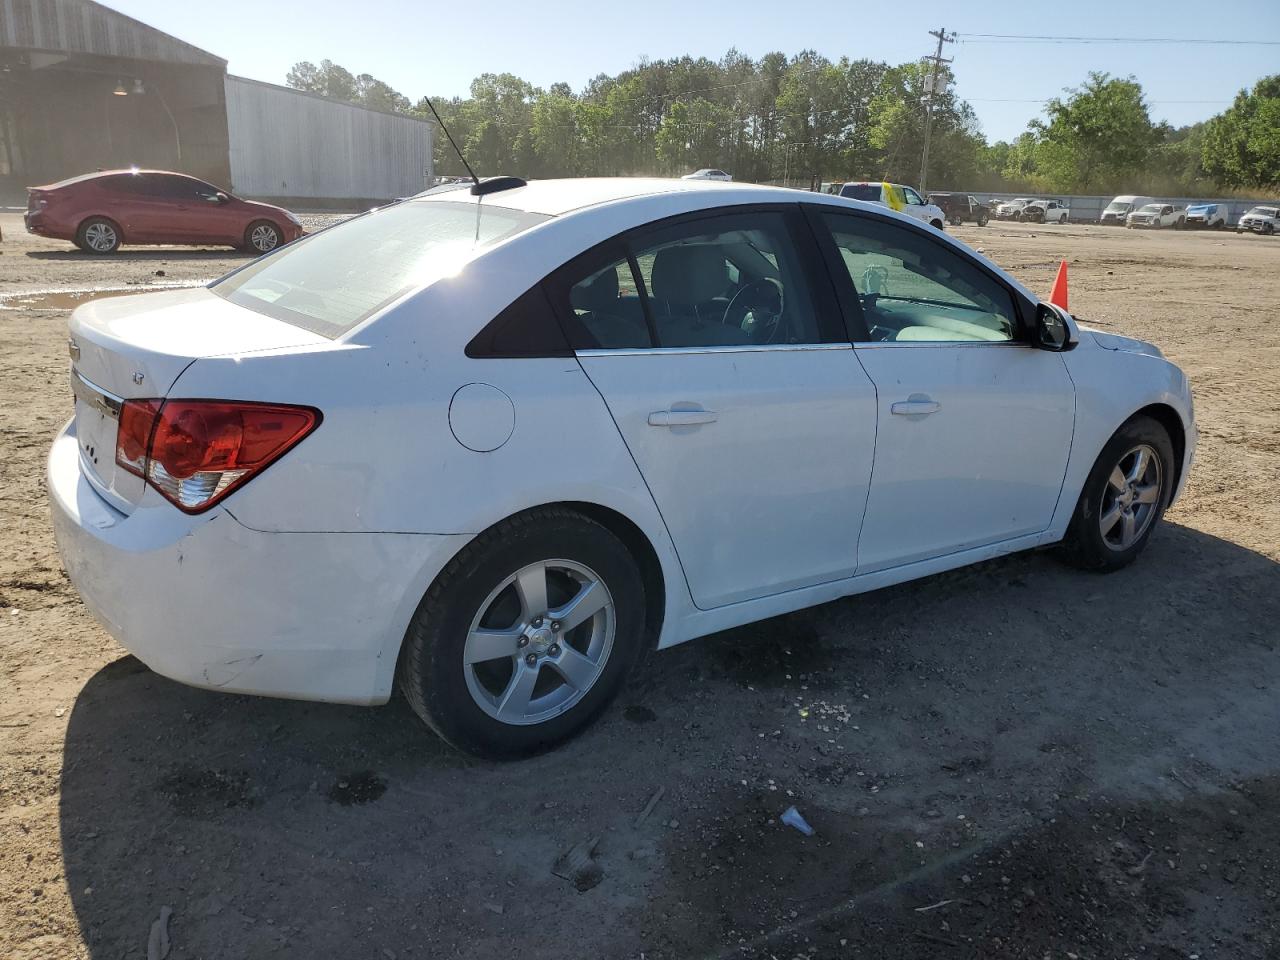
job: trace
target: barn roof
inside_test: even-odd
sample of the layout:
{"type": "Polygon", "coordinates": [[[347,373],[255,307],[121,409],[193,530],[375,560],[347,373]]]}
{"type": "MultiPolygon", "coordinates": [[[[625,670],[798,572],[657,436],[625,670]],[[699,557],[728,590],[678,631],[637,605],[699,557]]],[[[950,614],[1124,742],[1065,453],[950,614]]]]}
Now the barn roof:
{"type": "Polygon", "coordinates": [[[97,56],[200,65],[225,68],[226,61],[208,52],[92,0],[0,0],[0,46],[69,54],[87,54],[97,56]]]}

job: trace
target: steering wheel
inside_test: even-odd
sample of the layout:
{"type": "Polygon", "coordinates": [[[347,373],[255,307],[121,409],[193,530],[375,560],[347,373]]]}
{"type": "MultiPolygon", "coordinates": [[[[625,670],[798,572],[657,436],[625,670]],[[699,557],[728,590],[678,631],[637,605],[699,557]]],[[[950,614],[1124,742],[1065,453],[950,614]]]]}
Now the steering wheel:
{"type": "Polygon", "coordinates": [[[753,342],[774,343],[780,331],[784,300],[783,285],[771,277],[763,277],[745,284],[731,299],[725,310],[722,321],[726,325],[742,329],[750,334],[753,342]],[[761,308],[770,314],[758,328],[755,323],[745,327],[747,315],[761,308]],[[748,293],[759,291],[762,296],[756,300],[748,299],[748,293]]]}

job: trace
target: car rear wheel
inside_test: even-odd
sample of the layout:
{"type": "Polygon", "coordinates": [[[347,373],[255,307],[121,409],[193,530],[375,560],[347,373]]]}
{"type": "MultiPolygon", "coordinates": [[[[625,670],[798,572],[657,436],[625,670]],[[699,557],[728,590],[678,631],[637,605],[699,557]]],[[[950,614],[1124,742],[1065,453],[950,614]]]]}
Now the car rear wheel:
{"type": "Polygon", "coordinates": [[[261,254],[269,252],[280,245],[282,238],[279,228],[269,221],[256,221],[246,230],[244,247],[252,253],[261,254]]]}
{"type": "Polygon", "coordinates": [[[976,222],[979,227],[983,227],[987,225],[988,221],[988,217],[984,216],[980,216],[976,222]]]}
{"type": "Polygon", "coordinates": [[[399,686],[417,714],[446,741],[467,753],[490,758],[516,758],[548,749],[574,736],[614,698],[642,649],[645,632],[644,585],[637,564],[624,544],[605,527],[567,508],[542,508],[512,517],[476,538],[446,567],[421,602],[408,628],[398,669],[399,686]]]}
{"type": "Polygon", "coordinates": [[[1064,558],[1079,568],[1104,572],[1118,569],[1133,561],[1144,549],[1172,497],[1175,467],[1172,443],[1165,427],[1150,417],[1134,417],[1121,427],[1104,448],[1087,479],[1061,547],[1064,558]]]}
{"type": "Polygon", "coordinates": [[[85,220],[78,229],[75,242],[80,249],[89,253],[108,254],[117,251],[121,242],[120,228],[110,219],[103,217],[93,217],[85,220]]]}
{"type": "Polygon", "coordinates": [[[945,229],[942,220],[933,219],[930,223],[934,228],[941,231],[945,229]]]}

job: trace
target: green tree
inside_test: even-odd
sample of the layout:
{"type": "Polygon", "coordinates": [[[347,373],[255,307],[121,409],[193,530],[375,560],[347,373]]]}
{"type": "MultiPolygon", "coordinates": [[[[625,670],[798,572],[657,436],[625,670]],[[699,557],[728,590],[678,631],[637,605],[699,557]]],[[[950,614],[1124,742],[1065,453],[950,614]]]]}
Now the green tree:
{"type": "Polygon", "coordinates": [[[1032,121],[1031,129],[1037,136],[1036,166],[1053,190],[1087,192],[1107,185],[1114,186],[1133,182],[1143,172],[1154,138],[1153,128],[1140,84],[1133,78],[1113,78],[1105,73],[1091,72],[1082,87],[1067,90],[1069,97],[1051,99],[1045,107],[1046,121],[1032,121]]]}
{"type": "Polygon", "coordinates": [[[1239,91],[1230,109],[1206,122],[1200,158],[1205,171],[1218,182],[1231,187],[1268,187],[1280,185],[1280,74],[1260,79],[1250,91],[1239,91]]]}

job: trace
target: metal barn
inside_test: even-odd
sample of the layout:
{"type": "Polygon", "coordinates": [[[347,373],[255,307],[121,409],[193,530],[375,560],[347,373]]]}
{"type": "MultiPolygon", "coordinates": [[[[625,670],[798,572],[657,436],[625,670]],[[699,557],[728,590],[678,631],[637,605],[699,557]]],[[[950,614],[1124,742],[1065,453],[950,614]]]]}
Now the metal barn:
{"type": "Polygon", "coordinates": [[[422,190],[431,178],[432,124],[414,118],[380,112],[230,75],[223,59],[91,0],[0,0],[0,202],[25,203],[25,188],[100,169],[136,166],[181,171],[251,197],[277,198],[317,206],[352,206],[382,201],[422,190]]]}
{"type": "Polygon", "coordinates": [[[375,202],[420,192],[430,185],[432,173],[432,125],[413,117],[377,111],[229,74],[225,80],[232,185],[235,191],[257,197],[281,198],[290,202],[339,198],[375,202]]]}

